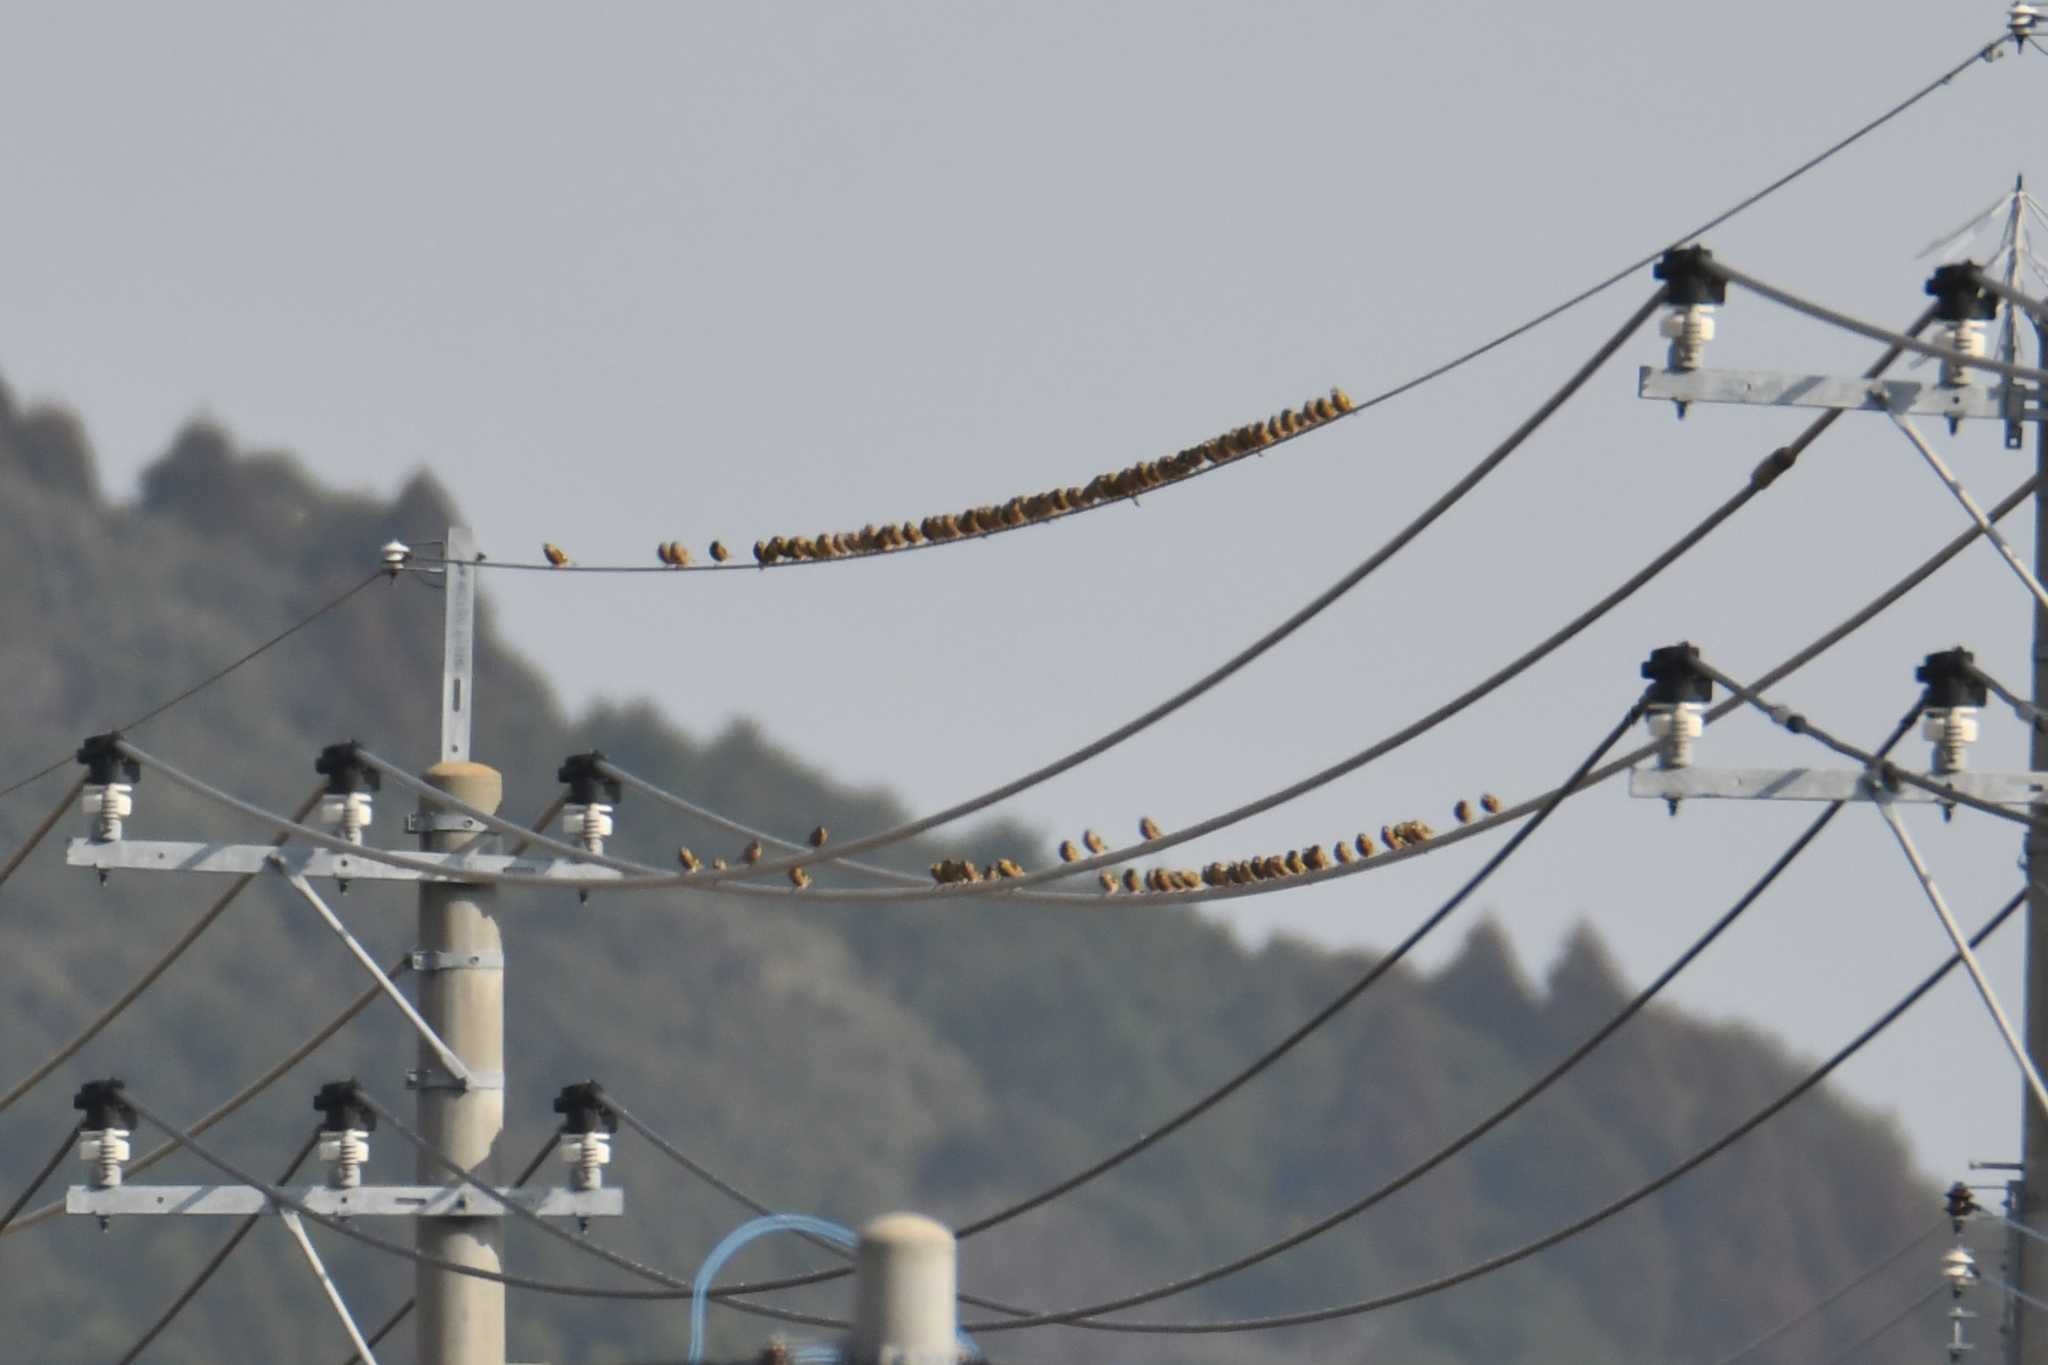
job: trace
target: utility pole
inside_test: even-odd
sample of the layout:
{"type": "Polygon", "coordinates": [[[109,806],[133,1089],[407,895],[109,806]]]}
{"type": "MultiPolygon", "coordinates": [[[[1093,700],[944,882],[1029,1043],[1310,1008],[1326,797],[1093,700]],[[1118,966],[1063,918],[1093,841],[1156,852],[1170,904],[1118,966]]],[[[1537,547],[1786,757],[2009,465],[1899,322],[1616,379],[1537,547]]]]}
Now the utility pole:
{"type": "MultiPolygon", "coordinates": [[[[2026,1049],[2037,1068],[2048,1066],[2048,891],[2042,890],[2041,879],[2048,878],[2048,838],[2038,826],[2030,826],[2023,841],[2029,881],[2026,922],[2025,1009],[2024,1033],[2026,1049]]],[[[2022,1093],[2022,1172],[2016,1218],[2029,1226],[2042,1229],[2048,1204],[2048,1121],[2022,1093]]],[[[2048,707],[2048,611],[2037,601],[2033,607],[2031,700],[2036,707],[2048,707]]],[[[2015,1313],[2014,1354],[2020,1365],[2048,1365],[2048,1327],[2034,1315],[2015,1313]]],[[[2017,1288],[2037,1300],[2048,1300],[2048,1258],[2018,1237],[2017,1288]]],[[[2012,207],[2012,254],[2007,280],[2016,281],[2024,260],[2026,196],[2021,186],[2016,185],[2012,207]]],[[[2048,499],[2037,493],[2034,499],[2034,557],[2036,578],[2048,572],[2048,499]]],[[[2038,721],[2030,727],[2030,767],[2036,771],[2048,770],[2048,733],[2038,721]]],[[[2036,470],[2048,476],[2048,422],[2036,421],[2036,470]]],[[[2048,326],[2035,319],[2037,357],[2048,358],[2048,326]]],[[[2048,817],[2048,802],[2031,807],[2037,821],[2048,817]]]]}
{"type": "MultiPolygon", "coordinates": [[[[418,887],[418,933],[413,964],[418,981],[418,1008],[427,1025],[469,1068],[467,1078],[448,1075],[433,1047],[422,1037],[414,1079],[419,1130],[434,1148],[465,1168],[492,1167],[504,1121],[504,959],[494,886],[423,880],[418,887]]],[[[471,806],[495,815],[503,798],[502,774],[471,759],[475,642],[476,540],[468,528],[450,528],[445,547],[445,605],[440,758],[424,775],[426,782],[471,806]]],[[[417,1359],[425,1365],[504,1365],[506,1358],[505,1286],[422,1263],[416,1268],[417,1359]]],[[[494,1272],[503,1270],[503,1220],[424,1216],[416,1224],[416,1249],[441,1259],[494,1272]]],[[[425,852],[472,853],[489,837],[471,818],[443,811],[422,798],[413,823],[425,852]]],[[[418,1156],[418,1180],[438,1182],[442,1173],[423,1152],[418,1156]]]]}

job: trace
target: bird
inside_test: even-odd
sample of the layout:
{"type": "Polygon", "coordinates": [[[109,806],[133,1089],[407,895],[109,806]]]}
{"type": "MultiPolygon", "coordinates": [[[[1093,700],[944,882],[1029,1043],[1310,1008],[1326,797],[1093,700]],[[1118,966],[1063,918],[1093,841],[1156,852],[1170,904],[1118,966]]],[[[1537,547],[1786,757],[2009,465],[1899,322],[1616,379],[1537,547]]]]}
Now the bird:
{"type": "Polygon", "coordinates": [[[1330,392],[1330,401],[1339,414],[1350,413],[1354,408],[1354,402],[1342,388],[1333,386],[1330,392]]]}
{"type": "Polygon", "coordinates": [[[1080,850],[1072,840],[1063,840],[1059,846],[1058,853],[1063,862],[1073,862],[1080,859],[1080,850]]]}
{"type": "Polygon", "coordinates": [[[753,839],[745,846],[740,855],[743,861],[751,865],[759,862],[763,853],[763,847],[759,839],[753,839]]]}
{"type": "Polygon", "coordinates": [[[1119,881],[1113,872],[1105,870],[1099,873],[1098,880],[1105,894],[1115,894],[1119,887],[1119,881]]]}
{"type": "Polygon", "coordinates": [[[711,864],[712,871],[716,872],[728,870],[729,865],[726,859],[722,857],[714,857],[711,864]]]}
{"type": "Polygon", "coordinates": [[[1330,860],[1323,847],[1318,844],[1310,846],[1304,853],[1303,861],[1306,867],[1311,871],[1321,871],[1330,866],[1330,860]]]}
{"type": "Polygon", "coordinates": [[[790,867],[788,871],[789,878],[793,886],[800,891],[811,884],[811,876],[804,867],[790,867]]]}
{"type": "Polygon", "coordinates": [[[1024,870],[1021,865],[1008,858],[999,858],[992,867],[992,874],[1006,878],[1024,876],[1024,870]]]}
{"type": "Polygon", "coordinates": [[[819,824],[814,828],[809,837],[809,843],[814,848],[822,848],[828,840],[829,832],[823,824],[819,824]]]}
{"type": "Polygon", "coordinates": [[[1299,875],[1308,869],[1299,851],[1290,849],[1284,856],[1284,861],[1287,872],[1292,875],[1299,875]]]}
{"type": "Polygon", "coordinates": [[[753,547],[753,553],[759,565],[765,566],[776,557],[771,553],[767,543],[757,539],[753,547]]]}
{"type": "Polygon", "coordinates": [[[678,849],[678,861],[685,872],[692,873],[699,871],[703,863],[688,847],[678,849]]]}
{"type": "Polygon", "coordinates": [[[714,561],[722,563],[727,561],[730,557],[730,551],[722,541],[716,540],[710,543],[709,552],[714,561]]]}
{"type": "Polygon", "coordinates": [[[1096,854],[1102,854],[1106,849],[1106,842],[1099,834],[1091,829],[1084,832],[1084,843],[1089,850],[1096,854]]]}
{"type": "Polygon", "coordinates": [[[551,542],[544,542],[542,549],[544,556],[551,567],[558,568],[567,566],[570,562],[569,556],[558,546],[551,542]]]}
{"type": "Polygon", "coordinates": [[[1461,798],[1453,807],[1453,814],[1459,824],[1469,824],[1473,818],[1473,811],[1470,802],[1461,798]]]}
{"type": "Polygon", "coordinates": [[[1148,816],[1140,818],[1139,827],[1142,838],[1147,841],[1155,840],[1161,837],[1161,828],[1148,816]]]}
{"type": "Polygon", "coordinates": [[[1127,892],[1136,893],[1142,889],[1142,883],[1140,875],[1136,869],[1132,868],[1125,871],[1123,879],[1124,888],[1127,892]]]}
{"type": "Polygon", "coordinates": [[[1394,827],[1383,824],[1380,834],[1380,842],[1391,850],[1400,848],[1404,841],[1399,838],[1399,831],[1394,827]]]}
{"type": "Polygon", "coordinates": [[[1480,801],[1481,808],[1489,814],[1498,814],[1502,808],[1502,804],[1499,798],[1489,791],[1481,796],[1480,801]]]}
{"type": "Polygon", "coordinates": [[[1367,834],[1362,832],[1356,836],[1355,845],[1358,856],[1362,859],[1367,859],[1374,855],[1375,849],[1373,842],[1367,834]]]}
{"type": "Polygon", "coordinates": [[[1333,846],[1333,850],[1336,860],[1339,864],[1348,864],[1354,861],[1354,855],[1350,846],[1340,839],[1333,846]]]}

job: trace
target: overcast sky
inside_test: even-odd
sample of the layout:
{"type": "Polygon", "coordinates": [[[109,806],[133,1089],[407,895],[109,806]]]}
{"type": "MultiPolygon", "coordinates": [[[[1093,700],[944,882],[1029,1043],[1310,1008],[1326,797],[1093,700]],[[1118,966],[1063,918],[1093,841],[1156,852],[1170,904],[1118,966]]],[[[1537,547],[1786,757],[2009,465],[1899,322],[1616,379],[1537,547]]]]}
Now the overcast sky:
{"type": "MultiPolygon", "coordinates": [[[[0,273],[0,372],[21,396],[76,406],[117,495],[195,414],[296,455],[328,482],[387,494],[423,465],[447,482],[495,558],[533,559],[545,537],[586,561],[652,561],[652,546],[895,521],[1064,483],[1178,448],[1341,383],[1360,397],[1456,353],[1682,232],[1919,86],[2001,30],[2002,4],[1573,4],[1569,5],[445,6],[10,6],[0,123],[10,131],[0,273]]],[[[570,699],[648,696],[698,734],[742,716],[843,780],[886,785],[923,809],[990,787],[1119,723],[1226,656],[1350,567],[1473,462],[1653,289],[1647,272],[1536,334],[1384,408],[1182,489],[1044,529],[896,559],[766,575],[487,577],[499,618],[570,699]]],[[[1536,441],[1411,550],[1276,653],[1159,729],[1011,804],[1049,834],[1189,823],[1358,750],[1550,631],[1729,494],[1802,414],[1638,401],[1633,368],[1663,355],[1648,329],[1536,441]]],[[[1622,611],[1496,698],[1362,773],[1186,850],[1190,862],[1329,839],[1491,790],[1516,798],[1559,780],[1633,699],[1648,648],[1689,636],[1731,671],[1757,673],[1861,603],[1963,526],[1962,514],[1887,422],[1850,417],[1774,490],[1622,611]]],[[[1727,261],[1876,319],[1901,324],[1920,308],[1924,246],[2032,172],[2018,129],[2039,122],[2048,57],[1980,64],[1907,117],[1706,239],[1727,261]]],[[[1806,805],[1697,803],[1676,820],[1611,784],[1569,806],[1483,895],[1539,974],[1575,922],[1594,923],[1636,981],[1662,968],[1813,815],[1806,805]]],[[[1873,812],[1855,809],[1672,994],[1688,1006],[1779,1032],[1803,1055],[1831,1051],[1941,957],[1943,934],[1873,812]]],[[[1854,1095],[1896,1112],[1930,1175],[2015,1154],[2019,1083],[1978,1003],[1958,980],[1843,1076],[1854,1095]]],[[[2028,601],[1984,547],[1782,692],[1842,733],[1873,742],[1911,700],[1919,657],[1959,641],[2024,686],[2028,601]]],[[[1481,842],[1383,874],[1221,910],[1244,933],[1387,945],[1492,847],[1481,842]]],[[[2019,885],[2012,826],[1921,813],[1913,823],[1960,915],[1974,923],[2019,885]]],[[[1737,297],[1708,363],[1851,373],[1872,347],[1737,297]]],[[[2029,470],[1988,425],[1938,442],[1986,503],[2029,470]]],[[[1745,718],[1708,737],[1703,762],[1816,762],[1826,757],[1745,718]]],[[[2023,728],[1987,712],[1978,766],[2024,767],[2023,728]]],[[[2018,932],[1988,950],[2016,1011],[2018,932]]],[[[1436,963],[1463,938],[1455,923],[1423,956],[1436,963]]]]}

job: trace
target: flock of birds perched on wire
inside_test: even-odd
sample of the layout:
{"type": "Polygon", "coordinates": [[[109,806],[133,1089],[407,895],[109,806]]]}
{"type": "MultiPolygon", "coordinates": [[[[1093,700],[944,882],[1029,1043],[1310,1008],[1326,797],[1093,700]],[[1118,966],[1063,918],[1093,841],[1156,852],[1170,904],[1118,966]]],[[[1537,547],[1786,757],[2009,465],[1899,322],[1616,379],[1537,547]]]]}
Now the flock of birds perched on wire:
{"type": "MultiPolygon", "coordinates": [[[[1011,498],[1002,504],[976,506],[959,513],[944,513],[898,524],[868,525],[857,531],[773,537],[755,542],[752,552],[758,565],[874,555],[928,543],[964,539],[1041,522],[1110,501],[1128,499],[1192,475],[1207,466],[1221,465],[1251,455],[1356,410],[1354,402],[1341,388],[1331,388],[1330,393],[1182,450],[1171,456],[1137,462],[1114,473],[1099,474],[1087,483],[1011,498]]],[[[681,570],[694,564],[689,548],[677,540],[657,544],[658,563],[681,570]]],[[[545,561],[554,568],[570,568],[574,562],[559,545],[543,542],[545,561]]],[[[711,560],[723,564],[731,558],[731,550],[715,539],[708,548],[711,560]]]]}
{"type": "MultiPolygon", "coordinates": [[[[1370,834],[1362,831],[1349,841],[1339,840],[1326,849],[1322,844],[1232,861],[1214,861],[1198,869],[1158,867],[1147,869],[1102,870],[1097,876],[1104,895],[1183,892],[1208,887],[1236,886],[1302,875],[1370,858],[1382,847],[1392,851],[1428,842],[1437,833],[1426,821],[1413,819],[1381,826],[1377,845],[1370,834]]],[[[930,864],[929,873],[937,886],[1023,877],[1027,870],[1013,858],[1000,857],[983,867],[968,859],[941,859],[930,864]]],[[[1063,840],[1057,849],[1061,861],[1071,863],[1108,850],[1105,838],[1090,828],[1079,841],[1063,840]]],[[[757,864],[765,853],[761,840],[752,838],[737,856],[743,865],[757,864]]],[[[678,861],[685,872],[696,872],[708,865],[688,847],[678,850],[678,861]]],[[[1453,816],[1462,826],[1477,818],[1474,802],[1461,799],[1453,807],[1453,816]]],[[[1140,837],[1148,843],[1164,836],[1161,827],[1148,816],[1139,821],[1140,837]]],[[[1502,810],[1501,800],[1488,792],[1476,802],[1477,810],[1493,816],[1502,810]]],[[[805,867],[788,868],[789,881],[800,891],[813,882],[805,867]]],[[[813,829],[808,843],[822,849],[830,836],[821,824],[813,829]]],[[[715,872],[729,869],[728,859],[714,856],[708,864],[715,872]]]]}

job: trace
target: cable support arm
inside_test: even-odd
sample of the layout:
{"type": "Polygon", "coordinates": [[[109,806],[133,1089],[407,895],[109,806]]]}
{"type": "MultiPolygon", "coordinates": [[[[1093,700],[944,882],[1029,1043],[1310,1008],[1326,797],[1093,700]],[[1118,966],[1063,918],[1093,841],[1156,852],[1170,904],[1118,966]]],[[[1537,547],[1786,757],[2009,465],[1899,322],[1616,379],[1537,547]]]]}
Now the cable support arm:
{"type": "Polygon", "coordinates": [[[2048,612],[2048,592],[2002,534],[1992,526],[1982,509],[1939,454],[1905,415],[1895,408],[1887,408],[1887,414],[1990,542],[2007,565],[2031,594],[2040,608],[2048,612]]]}
{"type": "MultiPolygon", "coordinates": [[[[1102,1330],[1145,1335],[1194,1335],[1245,1332],[1307,1325],[1358,1316],[1440,1293],[1523,1261],[1603,1223],[1666,1188],[1750,1134],[1812,1090],[1899,1019],[1939,984],[1961,960],[1954,953],[1888,1010],[1843,1047],[1774,1100],[1682,1162],[1618,1198],[1530,1242],[1457,1271],[1374,1297],[1307,1311],[1210,1322],[1174,1323],[1096,1323],[1102,1330]]],[[[2025,903],[2028,889],[2021,889],[1968,942],[1978,947],[2025,903]]],[[[999,1332],[1040,1324],[1029,1321],[964,1323],[964,1331],[999,1332]]]]}

